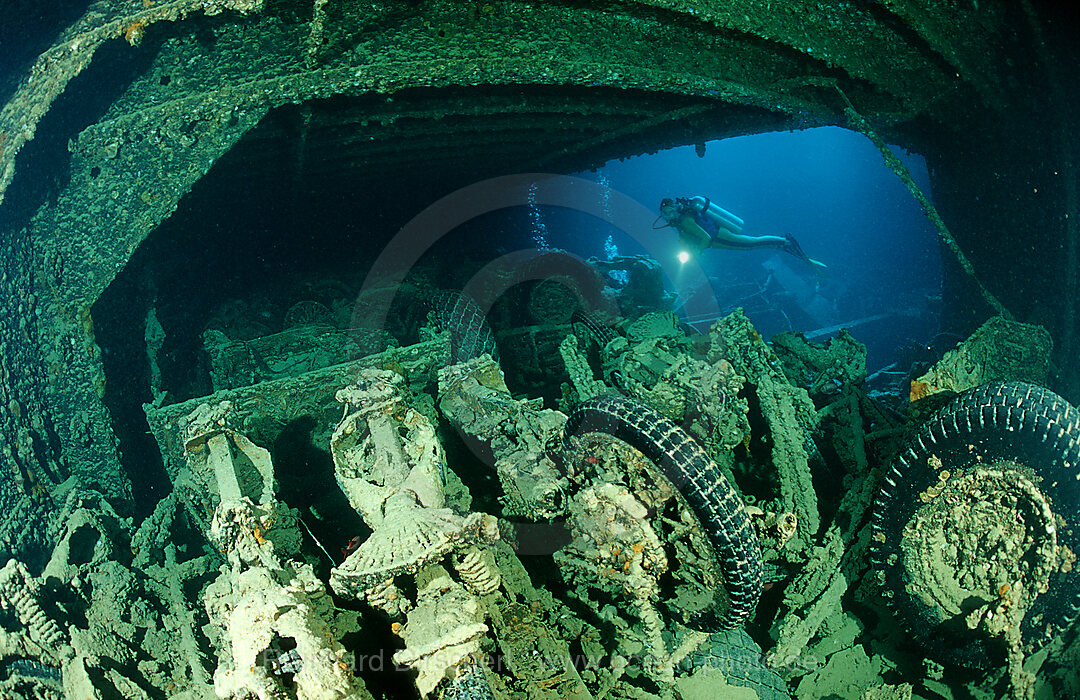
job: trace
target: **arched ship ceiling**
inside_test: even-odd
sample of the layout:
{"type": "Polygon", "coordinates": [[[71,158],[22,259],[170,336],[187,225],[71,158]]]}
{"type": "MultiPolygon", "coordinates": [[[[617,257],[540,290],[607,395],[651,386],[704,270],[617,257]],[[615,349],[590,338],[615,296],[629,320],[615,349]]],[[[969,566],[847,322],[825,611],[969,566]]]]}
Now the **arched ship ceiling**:
{"type": "Polygon", "coordinates": [[[12,437],[11,469],[26,473],[34,463],[48,480],[85,468],[108,493],[127,490],[102,402],[105,380],[90,309],[144,240],[169,219],[202,179],[251,185],[231,190],[240,200],[267,183],[316,191],[341,187],[443,192],[488,176],[529,171],[573,172],[616,158],[740,134],[834,124],[848,126],[856,112],[887,138],[935,156],[932,150],[1005,113],[1022,87],[1011,59],[1015,45],[1031,41],[1022,4],[985,2],[646,1],[638,2],[381,2],[234,0],[135,0],[91,3],[84,16],[62,32],[27,70],[5,76],[7,103],[0,113],[0,222],[8,239],[3,292],[14,301],[3,309],[6,402],[19,405],[5,414],[4,435],[12,437]]]}

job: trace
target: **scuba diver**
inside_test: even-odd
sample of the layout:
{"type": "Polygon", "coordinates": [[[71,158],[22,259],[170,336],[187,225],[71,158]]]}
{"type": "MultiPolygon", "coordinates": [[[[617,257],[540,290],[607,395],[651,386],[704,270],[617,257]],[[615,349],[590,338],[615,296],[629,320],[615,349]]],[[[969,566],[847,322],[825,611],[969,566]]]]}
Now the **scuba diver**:
{"type": "Polygon", "coordinates": [[[667,222],[664,226],[673,226],[678,232],[680,240],[687,249],[679,258],[685,263],[688,254],[695,256],[705,249],[712,248],[741,249],[777,248],[814,266],[817,271],[826,267],[824,263],[808,257],[792,235],[778,236],[771,235],[749,236],[742,233],[743,220],[718,206],[705,197],[698,196],[693,198],[663,199],[660,205],[661,217],[667,222]]]}

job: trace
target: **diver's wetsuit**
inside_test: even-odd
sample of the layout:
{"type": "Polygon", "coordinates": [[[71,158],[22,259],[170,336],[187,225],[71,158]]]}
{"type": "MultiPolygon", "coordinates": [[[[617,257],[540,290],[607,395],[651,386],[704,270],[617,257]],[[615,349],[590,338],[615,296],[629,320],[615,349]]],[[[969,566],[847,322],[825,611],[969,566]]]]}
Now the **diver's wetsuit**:
{"type": "Polygon", "coordinates": [[[712,203],[706,198],[698,196],[690,199],[664,200],[660,206],[665,219],[678,230],[682,242],[696,254],[706,248],[742,249],[776,248],[818,267],[825,268],[824,264],[808,257],[792,235],[778,236],[749,236],[742,233],[743,220],[712,203]]]}

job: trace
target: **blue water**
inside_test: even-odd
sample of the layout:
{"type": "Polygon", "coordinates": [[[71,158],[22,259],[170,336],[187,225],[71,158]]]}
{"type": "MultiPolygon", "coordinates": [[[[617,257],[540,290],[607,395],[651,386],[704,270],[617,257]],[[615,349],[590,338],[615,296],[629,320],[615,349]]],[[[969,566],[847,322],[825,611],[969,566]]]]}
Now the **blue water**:
{"type": "MultiPolygon", "coordinates": [[[[836,127],[792,132],[767,133],[706,143],[703,157],[693,145],[608,163],[598,170],[573,174],[598,186],[568,184],[554,196],[542,186],[511,196],[498,195],[496,209],[470,217],[430,246],[429,258],[444,263],[468,251],[485,258],[523,249],[562,248],[582,258],[648,254],[662,263],[667,287],[679,295],[675,309],[704,332],[717,316],[741,307],[765,338],[787,330],[808,331],[819,343],[829,337],[822,329],[850,325],[854,336],[867,345],[870,372],[897,361],[897,347],[928,346],[937,333],[941,285],[941,262],[938,236],[907,188],[884,164],[880,152],[865,136],[836,127]],[[794,235],[807,255],[828,264],[824,273],[790,255],[771,249],[736,251],[711,248],[684,266],[677,261],[681,247],[673,228],[652,229],[661,198],[702,195],[745,220],[745,235],[794,235]],[[605,220],[620,220],[621,228],[605,220]]],[[[929,178],[923,157],[897,151],[925,192],[929,193],[929,178]]],[[[474,197],[453,194],[464,202],[450,209],[475,207],[474,197]]],[[[441,280],[446,288],[461,288],[463,280],[441,280]]]]}
{"type": "MultiPolygon", "coordinates": [[[[917,316],[898,316],[856,326],[852,333],[869,346],[871,370],[893,362],[895,345],[907,342],[927,343],[936,333],[937,321],[932,302],[941,289],[941,263],[938,237],[916,201],[896,175],[884,166],[881,154],[864,135],[831,127],[795,132],[768,133],[707,142],[703,158],[690,146],[605,164],[601,170],[577,175],[610,186],[656,212],[661,198],[703,195],[745,220],[746,235],[794,234],[807,254],[829,265],[823,276],[794,258],[773,250],[736,251],[708,250],[699,257],[700,267],[722,309],[740,301],[766,337],[789,326],[806,331],[903,310],[917,316]],[[762,295],[746,296],[767,283],[762,295]],[[777,270],[770,281],[769,268],[777,270]]],[[[548,214],[545,231],[551,244],[585,255],[604,256],[603,244],[610,236],[620,254],[642,254],[641,246],[621,232],[580,214],[563,211],[548,214]]],[[[896,150],[924,192],[929,193],[929,178],[923,157],[896,150]]],[[[675,233],[669,228],[655,232],[663,252],[675,259],[680,249],[675,233]]]]}

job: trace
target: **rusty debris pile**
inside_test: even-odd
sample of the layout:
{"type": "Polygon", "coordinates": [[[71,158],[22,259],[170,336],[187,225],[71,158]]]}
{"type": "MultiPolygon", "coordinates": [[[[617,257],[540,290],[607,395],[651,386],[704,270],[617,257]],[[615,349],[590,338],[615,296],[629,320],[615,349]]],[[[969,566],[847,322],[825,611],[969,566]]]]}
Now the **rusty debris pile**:
{"type": "MultiPolygon", "coordinates": [[[[352,698],[401,696],[452,698],[695,698],[710,694],[767,698],[948,696],[958,689],[1027,697],[1038,688],[1070,688],[1069,593],[1073,555],[1068,536],[1036,546],[1045,564],[1028,569],[1034,587],[977,564],[988,552],[968,548],[939,564],[926,551],[925,531],[945,542],[982,541],[947,528],[994,528],[986,516],[947,520],[921,511],[903,528],[881,519],[884,492],[917,499],[888,468],[913,431],[935,410],[921,404],[946,391],[963,396],[986,380],[1037,381],[1046,373],[1047,346],[1038,330],[995,319],[911,384],[909,410],[866,383],[865,349],[846,331],[819,345],[791,332],[766,342],[739,310],[700,334],[687,331],[670,311],[649,311],[632,320],[580,310],[536,335],[495,333],[506,358],[539,351],[562,360],[558,408],[510,390],[503,367],[479,344],[472,355],[450,365],[453,330],[433,314],[421,341],[342,363],[330,353],[313,364],[311,351],[328,332],[324,314],[307,314],[287,344],[256,341],[262,367],[292,368],[264,378],[244,374],[244,364],[223,359],[221,338],[205,338],[219,389],[207,397],[144,407],[172,485],[141,524],[122,517],[92,488],[72,483],[48,528],[57,543],[40,574],[13,558],[0,573],[2,685],[13,697],[352,698]],[[722,623],[726,586],[745,581],[719,553],[711,508],[735,508],[752,526],[733,550],[760,567],[746,624],[722,623]],[[919,619],[945,625],[964,614],[984,656],[1002,658],[1001,668],[986,670],[920,642],[919,619]],[[278,463],[285,428],[301,420],[313,450],[299,482],[278,463]],[[650,446],[690,440],[700,456],[680,464],[716,472],[708,483],[682,480],[650,446]],[[621,427],[595,424],[580,436],[566,434],[567,414],[615,395],[621,427]],[[944,597],[942,565],[964,558],[966,597],[983,600],[978,616],[944,597]],[[897,579],[891,567],[910,550],[881,546],[899,537],[920,553],[897,579]],[[1035,609],[1063,618],[1036,636],[1024,613],[1035,609]],[[903,603],[913,576],[929,591],[918,607],[903,603]]],[[[971,468],[942,451],[927,504],[959,503],[981,489],[1028,495],[998,498],[993,522],[1015,522],[996,536],[1023,558],[1025,525],[1053,529],[1072,518],[1067,491],[1048,499],[1024,471],[1023,458],[971,468]]]]}

